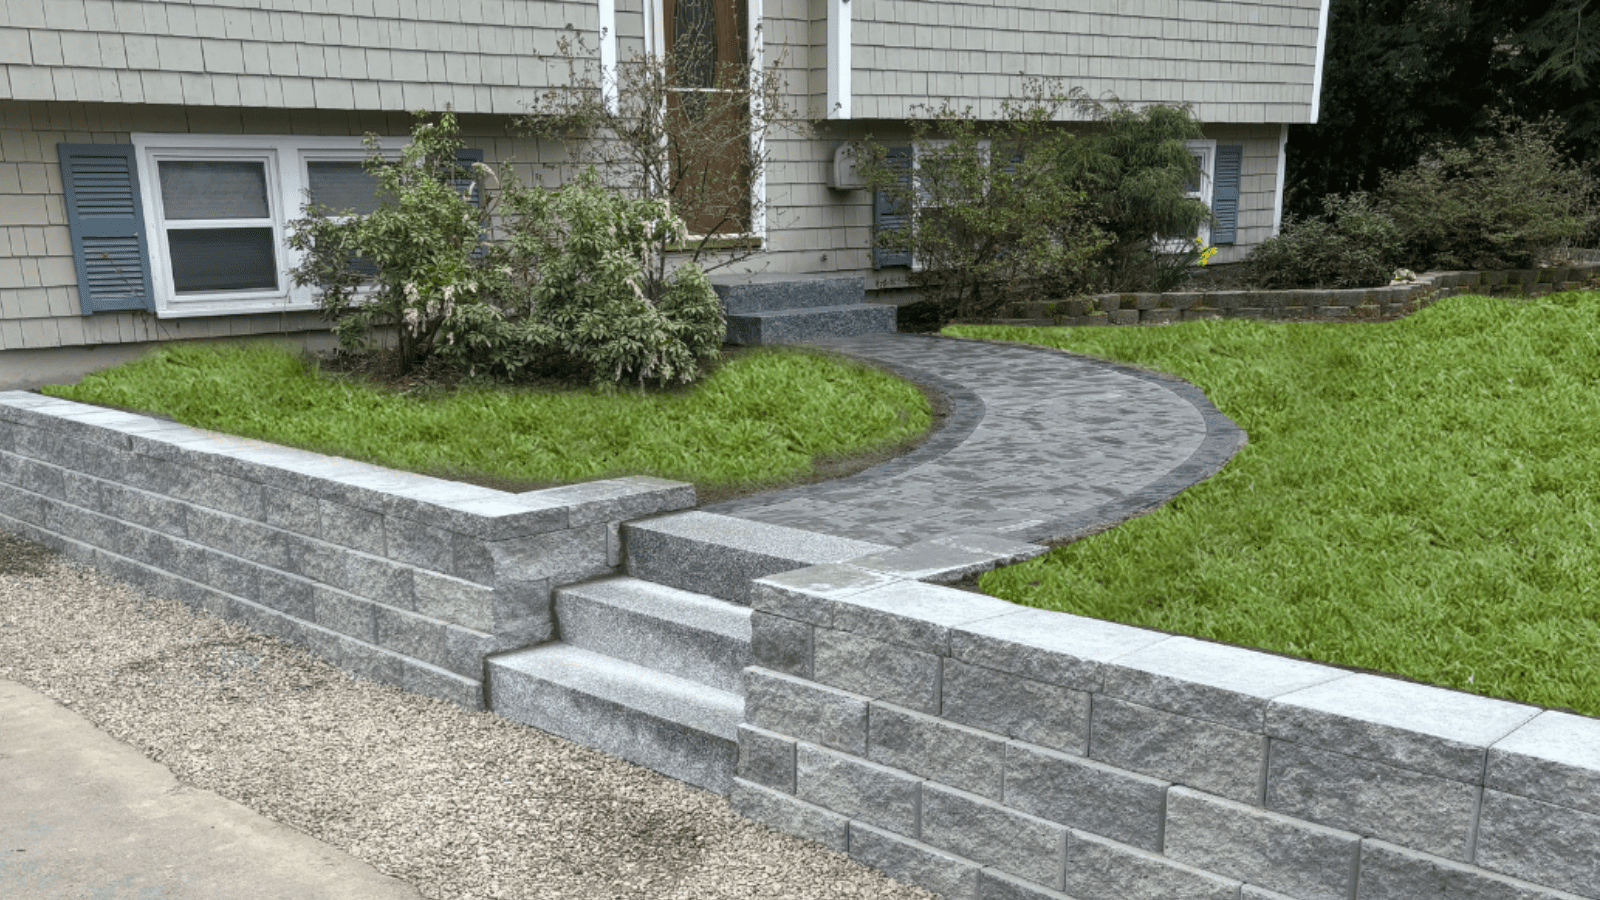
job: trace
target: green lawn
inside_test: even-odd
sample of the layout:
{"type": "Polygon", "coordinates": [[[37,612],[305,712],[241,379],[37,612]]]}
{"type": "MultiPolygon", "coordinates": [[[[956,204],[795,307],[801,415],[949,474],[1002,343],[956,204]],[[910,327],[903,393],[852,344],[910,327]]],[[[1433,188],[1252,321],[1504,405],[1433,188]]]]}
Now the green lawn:
{"type": "Polygon", "coordinates": [[[587,389],[565,391],[479,387],[420,395],[386,392],[361,381],[315,372],[292,353],[269,344],[181,344],[162,348],[132,363],[86,376],[79,384],[43,388],[53,396],[161,414],[193,426],[433,475],[527,483],[574,482],[627,474],[644,474],[693,482],[699,487],[778,483],[810,473],[814,458],[833,458],[903,444],[925,434],[931,423],[929,402],[915,386],[885,372],[840,359],[792,349],[743,351],[693,389],[603,394],[587,389]]]}
{"type": "Polygon", "coordinates": [[[1249,443],[1221,472],[1152,514],[980,579],[981,590],[1016,603],[1177,632],[1339,664],[1376,669],[1467,691],[1600,715],[1600,346],[1600,294],[1569,293],[1528,301],[1474,297],[1449,298],[1401,321],[1383,324],[1277,324],[1244,320],[1201,321],[1158,328],[1046,329],[962,326],[946,334],[1042,344],[1176,374],[1192,382],[1249,434],[1249,443]]]}

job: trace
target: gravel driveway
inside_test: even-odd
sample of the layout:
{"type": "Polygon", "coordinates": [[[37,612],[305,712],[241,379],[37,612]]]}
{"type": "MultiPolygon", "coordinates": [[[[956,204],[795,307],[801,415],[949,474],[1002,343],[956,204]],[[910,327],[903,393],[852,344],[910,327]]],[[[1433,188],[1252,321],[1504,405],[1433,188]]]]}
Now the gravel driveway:
{"type": "Polygon", "coordinates": [[[936,894],[897,883],[815,843],[774,831],[736,815],[723,798],[529,727],[353,677],[303,650],[67,563],[37,546],[0,532],[0,675],[44,693],[171,770],[180,783],[218,793],[354,856],[440,900],[626,898],[934,900],[936,894]]]}

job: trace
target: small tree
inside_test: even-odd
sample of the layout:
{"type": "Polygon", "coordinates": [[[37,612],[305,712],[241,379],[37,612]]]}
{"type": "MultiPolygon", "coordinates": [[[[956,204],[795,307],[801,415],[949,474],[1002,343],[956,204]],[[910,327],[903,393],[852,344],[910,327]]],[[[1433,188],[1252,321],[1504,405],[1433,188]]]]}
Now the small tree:
{"type": "Polygon", "coordinates": [[[1178,282],[1202,251],[1193,239],[1200,226],[1212,218],[1205,203],[1188,196],[1188,187],[1200,174],[1184,141],[1202,137],[1201,129],[1187,107],[1153,104],[1136,110],[1114,99],[1103,103],[1075,93],[1072,102],[1098,126],[1067,147],[1063,160],[1072,181],[1086,193],[1090,209],[1112,239],[1098,260],[1102,288],[1109,290],[1166,290],[1178,282]]]}
{"type": "Polygon", "coordinates": [[[957,111],[948,102],[912,123],[915,168],[890,163],[887,148],[868,139],[857,163],[871,187],[904,213],[902,227],[881,231],[875,239],[879,247],[909,249],[918,263],[908,279],[933,307],[941,325],[953,319],[989,319],[1018,294],[1047,297],[1069,296],[1092,284],[1095,258],[1106,246],[1109,238],[1096,226],[1083,193],[1063,162],[1076,139],[1051,121],[1069,97],[1048,92],[1044,83],[1035,81],[1022,101],[1004,103],[1000,122],[978,122],[969,109],[957,111]]]}
{"type": "Polygon", "coordinates": [[[334,321],[333,330],[344,347],[353,348],[375,327],[396,326],[402,371],[431,355],[442,326],[458,306],[482,303],[484,297],[506,287],[498,271],[483,268],[474,257],[491,212],[470,198],[479,192],[463,188],[481,181],[488,169],[463,167],[457,160],[462,146],[455,117],[447,111],[433,121],[421,111],[410,142],[402,148],[397,159],[384,156],[377,136],[368,135],[364,142],[370,152],[363,165],[376,179],[383,206],[369,214],[357,216],[308,202],[304,218],[290,223],[289,246],[306,254],[303,262],[290,273],[297,285],[317,287],[323,318],[334,321]]]}
{"type": "Polygon", "coordinates": [[[645,294],[656,301],[671,291],[668,273],[675,261],[687,259],[709,272],[753,255],[761,249],[750,237],[756,221],[770,212],[761,198],[752,195],[752,185],[761,179],[770,161],[769,139],[782,132],[809,133],[810,127],[787,100],[781,78],[782,57],[763,67],[753,57],[718,61],[687,37],[663,56],[636,53],[609,72],[601,69],[580,35],[573,33],[558,41],[560,57],[568,67],[567,84],[539,95],[519,127],[526,133],[565,143],[571,163],[594,167],[605,185],[635,199],[666,201],[690,233],[672,238],[658,237],[651,270],[645,273],[645,294]]]}

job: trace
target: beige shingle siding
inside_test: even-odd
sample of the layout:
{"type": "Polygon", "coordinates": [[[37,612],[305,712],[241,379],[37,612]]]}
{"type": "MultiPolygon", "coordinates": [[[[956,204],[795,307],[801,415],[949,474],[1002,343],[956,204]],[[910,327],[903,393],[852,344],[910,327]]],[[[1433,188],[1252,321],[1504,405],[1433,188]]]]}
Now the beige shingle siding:
{"type": "Polygon", "coordinates": [[[0,96],[22,100],[344,109],[442,109],[447,103],[460,113],[516,113],[529,91],[564,82],[564,67],[558,71],[538,55],[552,53],[565,25],[596,34],[598,5],[592,0],[195,0],[5,0],[0,15],[0,96]]]}
{"type": "Polygon", "coordinates": [[[1320,0],[1266,0],[1257,3],[1210,0],[1003,0],[856,0],[852,4],[854,117],[892,119],[914,116],[916,103],[947,98],[986,117],[997,115],[1003,98],[1020,95],[1025,75],[1060,79],[1097,97],[1109,93],[1131,103],[1189,102],[1204,122],[1309,122],[1315,69],[1320,0]]]}
{"type": "MultiPolygon", "coordinates": [[[[119,312],[82,316],[56,146],[60,143],[128,143],[132,131],[226,134],[360,135],[369,132],[395,136],[384,143],[398,145],[409,132],[411,117],[406,113],[220,108],[140,107],[0,100],[0,350],[261,334],[326,328],[315,312],[161,320],[145,313],[119,312]]],[[[467,146],[483,149],[490,164],[515,157],[517,174],[526,182],[532,180],[535,163],[559,159],[559,149],[538,146],[530,140],[506,136],[503,118],[468,116],[461,121],[467,146]]]]}

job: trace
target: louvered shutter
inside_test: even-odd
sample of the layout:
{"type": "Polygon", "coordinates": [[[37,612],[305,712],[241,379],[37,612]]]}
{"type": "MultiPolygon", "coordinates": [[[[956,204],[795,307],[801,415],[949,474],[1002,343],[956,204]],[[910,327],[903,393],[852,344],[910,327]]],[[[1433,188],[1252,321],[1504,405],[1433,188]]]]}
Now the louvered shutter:
{"type": "Polygon", "coordinates": [[[1212,209],[1217,224],[1211,236],[1211,243],[1217,245],[1235,243],[1236,238],[1242,167],[1242,145],[1223,145],[1216,148],[1212,209]]]}
{"type": "Polygon", "coordinates": [[[67,215],[75,258],[82,315],[119,310],[155,310],[148,247],[133,145],[58,144],[67,215]]]}
{"type": "MultiPolygon", "coordinates": [[[[470,177],[465,177],[456,180],[456,187],[470,200],[481,207],[485,201],[476,179],[470,177]]],[[[482,163],[486,157],[482,149],[462,149],[457,152],[456,160],[458,165],[469,171],[474,163],[482,163]]]]}
{"type": "MultiPolygon", "coordinates": [[[[874,203],[874,217],[875,235],[909,226],[912,212],[882,190],[875,192],[874,203]]],[[[912,151],[909,146],[889,147],[883,163],[898,172],[901,185],[908,188],[911,184],[912,172],[912,151]]],[[[888,248],[875,245],[873,251],[873,264],[875,269],[890,266],[910,266],[912,262],[912,253],[909,245],[903,248],[888,248]]]]}

